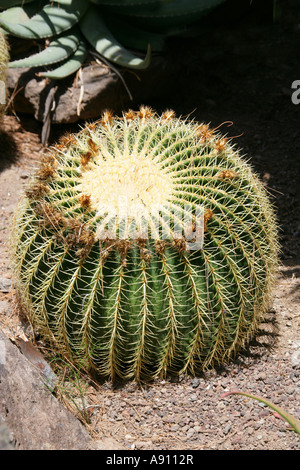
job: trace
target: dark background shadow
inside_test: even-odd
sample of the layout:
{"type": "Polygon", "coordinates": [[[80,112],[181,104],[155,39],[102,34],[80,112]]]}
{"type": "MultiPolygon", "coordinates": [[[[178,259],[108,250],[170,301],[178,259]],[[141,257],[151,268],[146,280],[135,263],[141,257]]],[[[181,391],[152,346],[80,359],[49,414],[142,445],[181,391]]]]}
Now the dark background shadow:
{"type": "Polygon", "coordinates": [[[231,0],[224,3],[220,9],[209,17],[203,26],[202,34],[196,38],[181,38],[171,45],[174,59],[183,61],[181,74],[173,77],[172,90],[165,98],[146,103],[160,111],[171,107],[179,115],[190,115],[197,120],[210,123],[212,127],[217,127],[224,123],[219,130],[231,137],[240,136],[232,139],[265,183],[278,212],[282,249],[281,260],[291,267],[289,275],[295,274],[296,266],[300,264],[300,201],[299,197],[300,177],[300,106],[292,103],[292,82],[300,79],[300,3],[296,0],[286,0],[280,2],[281,9],[276,19],[273,18],[273,2],[268,0],[231,0]],[[232,125],[228,125],[227,121],[231,121],[232,125]]]}

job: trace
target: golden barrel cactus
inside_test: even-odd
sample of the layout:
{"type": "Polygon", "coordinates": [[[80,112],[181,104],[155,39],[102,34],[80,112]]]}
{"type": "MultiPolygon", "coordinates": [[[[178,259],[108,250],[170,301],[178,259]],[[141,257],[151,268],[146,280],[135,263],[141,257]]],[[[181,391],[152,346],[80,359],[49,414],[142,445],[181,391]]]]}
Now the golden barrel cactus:
{"type": "Polygon", "coordinates": [[[117,119],[107,111],[99,121],[88,125],[77,134],[68,134],[49,152],[27,188],[15,218],[13,233],[13,260],[16,290],[19,294],[23,308],[41,335],[72,360],[105,377],[142,380],[186,372],[194,374],[208,367],[223,363],[239,351],[253,335],[267,308],[276,270],[278,245],[274,211],[263,185],[229,140],[206,125],[178,118],[170,110],[158,115],[149,108],[142,107],[136,112],[130,110],[117,119]]]}

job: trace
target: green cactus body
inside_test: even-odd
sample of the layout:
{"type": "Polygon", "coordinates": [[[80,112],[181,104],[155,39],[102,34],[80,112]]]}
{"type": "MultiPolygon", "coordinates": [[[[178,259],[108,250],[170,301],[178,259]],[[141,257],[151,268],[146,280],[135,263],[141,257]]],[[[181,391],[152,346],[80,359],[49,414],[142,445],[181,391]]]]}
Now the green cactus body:
{"type": "Polygon", "coordinates": [[[98,122],[88,125],[80,133],[65,136],[44,160],[27,189],[26,194],[16,214],[13,231],[13,260],[16,288],[23,308],[41,335],[74,361],[108,378],[145,380],[170,374],[195,373],[228,360],[249,341],[267,308],[276,270],[278,246],[274,213],[263,185],[228,140],[205,125],[176,118],[171,110],[159,116],[144,106],[138,112],[129,111],[120,118],[115,118],[107,111],[98,122]],[[199,206],[202,210],[201,217],[197,216],[199,206]]]}
{"type": "Polygon", "coordinates": [[[4,110],[5,109],[6,95],[6,79],[5,72],[8,66],[9,56],[7,41],[1,31],[0,33],[0,120],[3,116],[4,110]]]}

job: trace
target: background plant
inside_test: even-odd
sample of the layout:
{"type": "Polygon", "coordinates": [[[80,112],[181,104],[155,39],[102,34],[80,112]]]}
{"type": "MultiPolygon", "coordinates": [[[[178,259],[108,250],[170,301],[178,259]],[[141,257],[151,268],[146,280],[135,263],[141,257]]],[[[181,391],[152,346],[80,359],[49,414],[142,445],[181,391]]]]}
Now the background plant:
{"type": "Polygon", "coordinates": [[[3,10],[0,14],[0,26],[5,32],[18,37],[30,40],[45,40],[46,48],[41,43],[42,51],[28,58],[12,61],[9,67],[33,67],[50,66],[55,68],[40,73],[41,76],[56,79],[60,79],[72,74],[80,68],[87,58],[88,50],[95,51],[108,60],[120,66],[135,69],[143,69],[149,66],[151,58],[151,51],[161,51],[168,36],[180,33],[189,25],[225,0],[68,0],[46,1],[38,0],[0,0],[0,6],[3,10]],[[147,55],[143,58],[130,50],[141,51],[147,55]]]}
{"type": "Polygon", "coordinates": [[[283,409],[270,401],[258,396],[252,395],[244,392],[238,391],[232,391],[224,393],[220,398],[224,398],[230,395],[234,395],[235,394],[247,397],[258,401],[264,404],[275,411],[277,413],[289,424],[296,433],[300,434],[300,420],[297,419],[293,416],[288,413],[283,409]]]}

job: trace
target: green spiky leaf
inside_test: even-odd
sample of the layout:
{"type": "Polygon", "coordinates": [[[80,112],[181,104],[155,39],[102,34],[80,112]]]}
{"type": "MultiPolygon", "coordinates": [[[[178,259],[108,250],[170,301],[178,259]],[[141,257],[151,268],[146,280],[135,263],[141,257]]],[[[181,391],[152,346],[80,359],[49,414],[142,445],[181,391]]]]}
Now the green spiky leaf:
{"type": "Polygon", "coordinates": [[[25,10],[21,7],[16,6],[3,11],[0,14],[0,21],[4,21],[8,23],[13,23],[17,24],[28,21],[30,19],[25,10]]]}
{"type": "Polygon", "coordinates": [[[40,72],[38,75],[42,77],[45,77],[53,79],[62,79],[68,76],[73,74],[75,72],[81,67],[85,60],[87,56],[87,49],[84,41],[80,41],[79,45],[75,52],[61,65],[55,69],[47,72],[40,72]]]}
{"type": "Polygon", "coordinates": [[[94,7],[90,7],[79,23],[82,33],[88,40],[98,53],[102,55],[107,59],[121,66],[136,69],[144,69],[149,66],[151,58],[151,51],[149,46],[146,57],[142,59],[125,49],[116,39],[112,34],[106,25],[98,9],[94,7]]]}
{"type": "Polygon", "coordinates": [[[30,39],[43,38],[51,37],[61,33],[71,28],[76,24],[85,12],[88,7],[88,3],[84,0],[72,0],[72,5],[59,6],[46,5],[41,11],[25,22],[16,24],[0,19],[0,27],[1,27],[14,36],[30,39]]]}
{"type": "Polygon", "coordinates": [[[13,61],[9,63],[9,68],[26,67],[38,67],[48,65],[62,61],[66,59],[74,53],[78,47],[79,41],[78,35],[74,34],[65,34],[51,41],[47,47],[38,53],[26,58],[13,61]]]}
{"type": "Polygon", "coordinates": [[[276,405],[270,401],[258,396],[252,395],[244,392],[238,391],[232,391],[224,393],[221,397],[222,398],[223,398],[227,396],[235,394],[244,396],[258,401],[266,405],[272,409],[280,415],[285,421],[291,425],[293,429],[296,433],[300,434],[300,420],[297,419],[288,413],[282,408],[276,405]]]}

